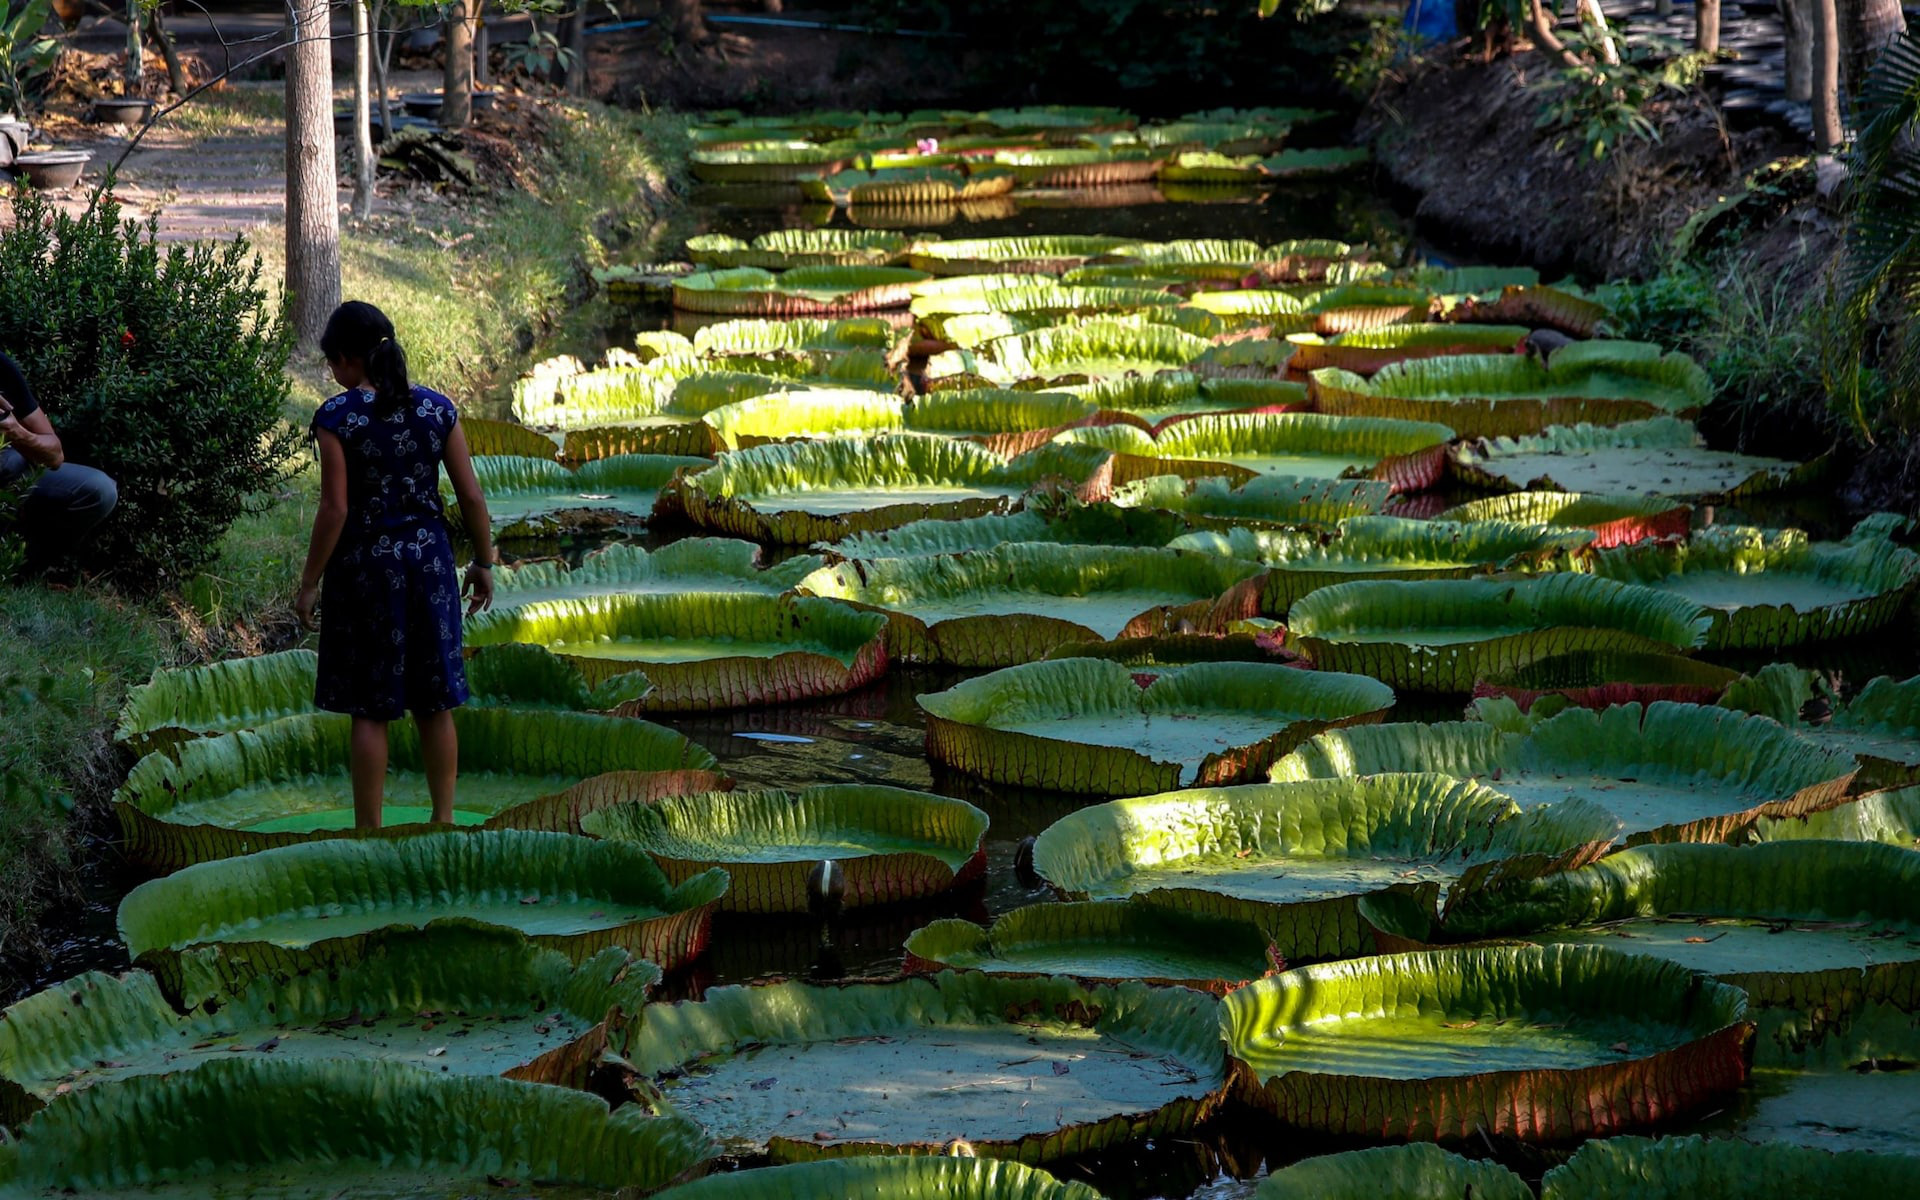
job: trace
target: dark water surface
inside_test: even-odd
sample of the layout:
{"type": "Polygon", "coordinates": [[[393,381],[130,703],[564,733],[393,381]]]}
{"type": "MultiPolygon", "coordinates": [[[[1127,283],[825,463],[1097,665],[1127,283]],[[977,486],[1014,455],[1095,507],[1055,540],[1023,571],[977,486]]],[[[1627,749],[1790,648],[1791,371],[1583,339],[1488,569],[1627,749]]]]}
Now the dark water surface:
{"type": "MultiPolygon", "coordinates": [[[[966,672],[900,670],[856,694],[777,708],[659,719],[711,750],[741,787],[796,788],[819,783],[875,783],[937,792],[969,800],[991,817],[986,879],[952,895],[922,904],[856,912],[828,926],[812,918],[719,917],[711,954],[667,983],[669,998],[697,996],[705,987],[779,977],[827,980],[899,974],[906,934],[933,919],[956,915],[979,921],[1049,898],[1045,890],[1023,886],[1013,866],[1020,842],[1088,801],[991,785],[931,766],[924,755],[924,725],[914,697],[956,683],[966,672]]],[[[1267,243],[1306,236],[1375,244],[1390,263],[1407,250],[1440,258],[1413,240],[1410,226],[1359,177],[1282,189],[1257,202],[1102,206],[1026,205],[1014,216],[938,228],[947,237],[1050,233],[1115,234],[1150,240],[1209,237],[1246,238],[1267,243]]],[[[1299,1158],[1346,1147],[1288,1132],[1260,1115],[1231,1105],[1191,1137],[1122,1149],[1049,1168],[1061,1176],[1084,1179],[1118,1199],[1250,1196],[1256,1176],[1299,1158]]],[[[114,930],[114,909],[137,881],[105,842],[88,847],[83,900],[53,917],[47,937],[58,947],[47,968],[13,992],[16,998],[85,970],[124,970],[128,962],[114,930]]],[[[767,207],[715,189],[695,195],[695,202],[656,255],[671,258],[680,238],[707,231],[743,237],[796,225],[846,224],[846,214],[799,206],[767,207]]],[[[1902,640],[1818,647],[1799,657],[1804,665],[1840,671],[1856,683],[1878,674],[1905,676],[1920,668],[1912,644],[1902,640]]],[[[615,311],[595,305],[552,353],[569,352],[591,360],[638,329],[668,326],[673,315],[665,310],[615,311]]],[[[1702,514],[1703,519],[1799,525],[1824,537],[1844,532],[1836,506],[1825,497],[1776,502],[1763,509],[1702,514]]],[[[1444,720],[1460,716],[1458,700],[1405,702],[1389,719],[1444,720]]],[[[1534,1179],[1552,1161],[1525,1149],[1498,1147],[1502,1160],[1534,1179]]],[[[655,545],[672,540],[674,532],[658,530],[636,540],[655,545]]],[[[593,546],[582,542],[566,549],[576,559],[593,546]]]]}

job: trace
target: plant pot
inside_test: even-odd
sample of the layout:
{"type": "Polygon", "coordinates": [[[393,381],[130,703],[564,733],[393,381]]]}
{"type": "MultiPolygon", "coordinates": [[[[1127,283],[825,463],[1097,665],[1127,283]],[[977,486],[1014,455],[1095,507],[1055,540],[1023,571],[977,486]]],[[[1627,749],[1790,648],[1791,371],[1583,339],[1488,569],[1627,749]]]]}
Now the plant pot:
{"type": "Polygon", "coordinates": [[[401,96],[401,101],[407,113],[416,117],[434,118],[439,115],[442,105],[442,99],[440,93],[412,93],[401,96]]]}
{"type": "Polygon", "coordinates": [[[142,98],[120,97],[105,97],[94,100],[92,110],[94,123],[102,124],[140,125],[148,120],[155,106],[152,100],[142,98]]]}
{"type": "Polygon", "coordinates": [[[31,140],[32,131],[30,127],[22,123],[10,121],[0,121],[0,170],[11,167],[17,156],[25,151],[31,140]]]}
{"type": "Polygon", "coordinates": [[[471,108],[473,112],[490,111],[496,107],[499,96],[498,91],[474,89],[471,94],[471,108]]]}
{"type": "Polygon", "coordinates": [[[32,187],[41,190],[65,190],[76,185],[93,154],[87,151],[52,151],[17,155],[12,168],[17,172],[25,174],[32,187]]]}

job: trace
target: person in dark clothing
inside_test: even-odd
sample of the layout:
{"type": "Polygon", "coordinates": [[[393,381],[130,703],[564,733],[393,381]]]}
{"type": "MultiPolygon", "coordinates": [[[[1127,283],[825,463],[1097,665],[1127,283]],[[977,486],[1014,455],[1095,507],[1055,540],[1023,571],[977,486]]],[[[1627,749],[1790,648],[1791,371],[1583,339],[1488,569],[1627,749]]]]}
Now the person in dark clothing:
{"type": "Polygon", "coordinates": [[[43,568],[84,541],[111,513],[119,500],[114,481],[97,469],[67,461],[59,436],[15,360],[0,351],[0,487],[13,484],[37,468],[42,469],[21,502],[20,525],[25,540],[29,568],[43,568]]]}
{"type": "Polygon", "coordinates": [[[373,305],[351,300],[334,311],[319,343],[343,392],[324,402],[311,424],[321,468],[321,498],[294,607],[302,624],[312,627],[317,606],[320,632],[316,703],[322,709],[352,715],[350,753],[357,828],[380,827],[389,750],[388,725],[410,711],[416,724],[436,824],[453,823],[458,749],[452,710],[470,698],[464,667],[461,595],[470,595],[469,614],[489,607],[493,598],[491,522],[456,408],[445,395],[409,382],[406,359],[390,320],[373,305]],[[438,484],[444,465],[477,554],[461,579],[457,573],[438,484]]]}

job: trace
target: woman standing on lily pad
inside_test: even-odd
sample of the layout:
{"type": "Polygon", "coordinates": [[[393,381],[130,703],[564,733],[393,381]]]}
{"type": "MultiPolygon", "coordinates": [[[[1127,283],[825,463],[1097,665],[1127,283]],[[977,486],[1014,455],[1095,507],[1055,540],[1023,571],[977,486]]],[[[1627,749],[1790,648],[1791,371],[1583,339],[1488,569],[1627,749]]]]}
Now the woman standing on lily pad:
{"type": "Polygon", "coordinates": [[[494,552],[489,515],[454,404],[444,395],[409,382],[406,357],[390,320],[373,305],[351,300],[333,312],[319,344],[342,391],[322,405],[311,424],[321,465],[321,498],[294,608],[303,624],[312,629],[316,604],[321,612],[317,701],[319,708],[352,715],[351,774],[357,828],[379,828],[389,753],[388,724],[411,711],[417,728],[436,823],[452,823],[458,751],[452,711],[470,698],[463,664],[461,595],[470,595],[469,614],[492,605],[494,552]],[[476,552],[462,583],[457,574],[439,490],[439,471],[444,464],[476,552]]]}

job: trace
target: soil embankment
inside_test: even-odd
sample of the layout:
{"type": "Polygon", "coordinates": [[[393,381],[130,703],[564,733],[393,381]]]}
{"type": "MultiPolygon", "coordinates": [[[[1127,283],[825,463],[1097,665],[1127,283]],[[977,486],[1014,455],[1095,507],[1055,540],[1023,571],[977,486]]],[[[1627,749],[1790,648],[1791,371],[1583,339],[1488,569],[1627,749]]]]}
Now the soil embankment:
{"type": "MultiPolygon", "coordinates": [[[[1659,132],[1658,141],[1627,140],[1602,160],[1589,159],[1578,139],[1540,124],[1542,88],[1555,72],[1549,58],[1529,51],[1488,62],[1438,51],[1384,82],[1358,124],[1358,138],[1371,143],[1384,177],[1408,195],[1419,221],[1437,240],[1470,247],[1478,254],[1536,266],[1549,276],[1566,272],[1590,280],[1643,277],[1658,271],[1684,223],[1734,190],[1753,171],[1784,157],[1809,153],[1804,138],[1777,127],[1730,130],[1712,99],[1697,91],[1654,101],[1644,112],[1659,132]]],[[[1805,212],[1789,214],[1796,233],[1819,237],[1824,223],[1805,212]]]]}

